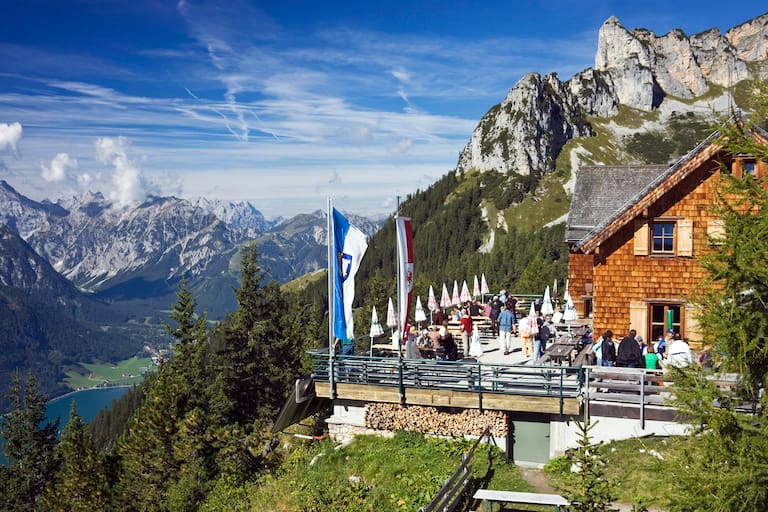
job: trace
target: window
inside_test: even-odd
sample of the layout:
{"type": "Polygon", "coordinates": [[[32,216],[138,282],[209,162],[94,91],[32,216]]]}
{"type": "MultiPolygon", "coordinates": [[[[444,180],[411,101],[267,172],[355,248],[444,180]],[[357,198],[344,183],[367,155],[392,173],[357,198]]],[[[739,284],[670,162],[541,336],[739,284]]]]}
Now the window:
{"type": "Polygon", "coordinates": [[[675,254],[675,222],[654,222],[652,226],[652,252],[658,254],[675,254]]]}
{"type": "Polygon", "coordinates": [[[660,336],[664,336],[666,332],[670,327],[682,336],[684,336],[684,332],[682,322],[684,308],[682,304],[658,303],[651,303],[649,306],[649,315],[650,323],[648,331],[652,340],[658,340],[660,336]]]}
{"type": "Polygon", "coordinates": [[[735,157],[731,163],[731,171],[734,176],[739,178],[750,176],[754,178],[762,177],[765,173],[765,166],[748,155],[735,157]]]}
{"type": "Polygon", "coordinates": [[[647,255],[666,257],[670,256],[689,257],[694,256],[694,223],[692,219],[676,217],[650,219],[635,219],[634,250],[634,256],[649,256],[647,255]]]}

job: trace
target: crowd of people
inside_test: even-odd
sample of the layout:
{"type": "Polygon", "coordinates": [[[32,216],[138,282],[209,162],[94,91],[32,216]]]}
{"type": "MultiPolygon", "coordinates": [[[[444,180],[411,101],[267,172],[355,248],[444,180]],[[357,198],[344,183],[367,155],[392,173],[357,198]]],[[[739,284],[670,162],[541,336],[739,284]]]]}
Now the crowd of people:
{"type": "Polygon", "coordinates": [[[557,337],[557,330],[551,315],[541,315],[540,303],[535,307],[536,317],[524,316],[518,319],[517,306],[520,300],[516,297],[502,290],[484,303],[478,300],[471,300],[454,307],[449,311],[438,310],[432,313],[432,325],[420,331],[409,323],[407,327],[406,346],[406,357],[421,357],[419,347],[433,348],[437,359],[455,360],[461,356],[479,358],[484,352],[480,341],[479,332],[473,320],[481,316],[488,319],[491,335],[498,340],[498,348],[505,356],[512,353],[513,338],[521,336],[524,355],[535,361],[542,357],[548,343],[557,337]],[[458,324],[459,341],[454,339],[454,335],[449,328],[450,323],[458,324]]]}
{"type": "Polygon", "coordinates": [[[595,361],[598,366],[656,369],[662,369],[666,367],[683,367],[693,364],[692,353],[687,341],[682,338],[680,334],[673,329],[668,329],[665,336],[660,336],[658,340],[646,343],[642,336],[637,335],[637,331],[633,329],[617,343],[611,330],[607,330],[592,345],[595,361]]]}

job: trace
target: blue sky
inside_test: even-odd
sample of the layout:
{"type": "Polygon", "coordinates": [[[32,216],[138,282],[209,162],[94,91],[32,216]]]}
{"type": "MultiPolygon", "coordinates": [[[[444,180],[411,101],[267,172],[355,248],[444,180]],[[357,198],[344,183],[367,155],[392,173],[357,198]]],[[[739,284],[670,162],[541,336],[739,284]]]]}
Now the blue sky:
{"type": "Polygon", "coordinates": [[[644,27],[661,34],[678,27],[690,35],[715,26],[724,31],[763,13],[753,2],[731,2],[725,10],[721,2],[533,1],[309,1],[213,2],[113,1],[109,0],[6,2],[0,21],[0,177],[34,200],[78,195],[87,190],[100,191],[123,204],[152,194],[248,200],[268,216],[286,216],[325,208],[328,196],[342,209],[368,215],[392,212],[396,198],[426,187],[453,168],[479,119],[527,72],[557,72],[563,80],[593,64],[600,24],[614,14],[626,28],[644,27]]]}

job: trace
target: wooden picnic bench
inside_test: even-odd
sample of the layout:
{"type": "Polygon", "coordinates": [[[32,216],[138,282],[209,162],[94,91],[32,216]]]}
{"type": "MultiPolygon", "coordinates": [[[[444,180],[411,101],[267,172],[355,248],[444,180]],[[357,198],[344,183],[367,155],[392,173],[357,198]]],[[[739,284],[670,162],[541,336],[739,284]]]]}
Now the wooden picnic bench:
{"type": "Polygon", "coordinates": [[[570,505],[569,501],[557,494],[537,493],[520,492],[496,490],[484,489],[478,489],[473,496],[474,499],[483,501],[483,512],[490,512],[493,502],[517,504],[553,506],[557,511],[562,506],[566,506],[570,505]]]}

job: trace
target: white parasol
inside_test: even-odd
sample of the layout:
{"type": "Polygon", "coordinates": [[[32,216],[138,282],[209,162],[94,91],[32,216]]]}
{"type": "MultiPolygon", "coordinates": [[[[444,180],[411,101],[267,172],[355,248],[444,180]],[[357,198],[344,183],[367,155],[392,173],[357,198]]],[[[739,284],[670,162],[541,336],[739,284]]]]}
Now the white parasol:
{"type": "Polygon", "coordinates": [[[481,280],[481,292],[482,294],[486,294],[490,293],[486,278],[484,273],[482,273],[481,280]]]}
{"type": "Polygon", "coordinates": [[[534,302],[531,302],[530,313],[529,311],[528,319],[530,330],[531,336],[534,337],[538,334],[538,324],[536,320],[536,313],[534,305],[534,302]]]}
{"type": "Polygon", "coordinates": [[[474,297],[478,297],[481,295],[481,291],[477,275],[474,275],[473,291],[473,295],[474,297]]]}
{"type": "Polygon", "coordinates": [[[462,286],[460,296],[461,302],[464,303],[470,300],[471,296],[468,288],[466,280],[464,280],[462,286]]]}
{"type": "Polygon", "coordinates": [[[421,303],[420,296],[417,296],[416,306],[414,312],[414,318],[415,322],[421,322],[426,321],[427,318],[421,303]]]}
{"type": "Polygon", "coordinates": [[[375,306],[373,306],[371,320],[370,337],[378,336],[384,334],[384,331],[380,323],[375,306]]]}
{"type": "Polygon", "coordinates": [[[387,313],[386,325],[391,328],[395,328],[398,324],[397,317],[393,304],[391,297],[389,299],[387,313]]]}
{"type": "Polygon", "coordinates": [[[564,293],[564,297],[565,305],[563,315],[563,321],[567,323],[569,337],[571,330],[571,321],[578,319],[578,314],[576,310],[575,306],[572,300],[568,287],[568,280],[566,280],[566,285],[564,293]]]}
{"type": "Polygon", "coordinates": [[[553,288],[553,292],[552,292],[555,303],[557,306],[559,303],[558,288],[557,283],[557,279],[554,280],[553,288]]]}
{"type": "Polygon", "coordinates": [[[458,284],[456,280],[454,280],[453,289],[453,291],[451,297],[451,303],[452,305],[456,305],[460,304],[461,299],[460,298],[458,284]]]}
{"type": "Polygon", "coordinates": [[[430,284],[429,290],[428,303],[427,305],[429,310],[432,312],[438,309],[438,305],[434,292],[433,288],[430,284]]]}
{"type": "Polygon", "coordinates": [[[451,303],[451,301],[450,297],[448,293],[447,287],[445,283],[443,283],[441,299],[440,301],[440,305],[442,308],[446,308],[450,307],[451,303]]]}
{"type": "Polygon", "coordinates": [[[369,355],[373,356],[372,355],[372,348],[374,337],[384,334],[384,331],[379,321],[375,305],[372,309],[371,321],[370,334],[369,332],[371,346],[369,355]]]}
{"type": "Polygon", "coordinates": [[[563,320],[568,322],[574,320],[578,319],[578,314],[576,310],[575,306],[569,293],[566,291],[565,298],[565,307],[563,316],[563,320]]]}
{"type": "Polygon", "coordinates": [[[550,295],[550,290],[549,286],[547,286],[544,293],[541,310],[542,315],[552,315],[554,312],[550,295]]]}

